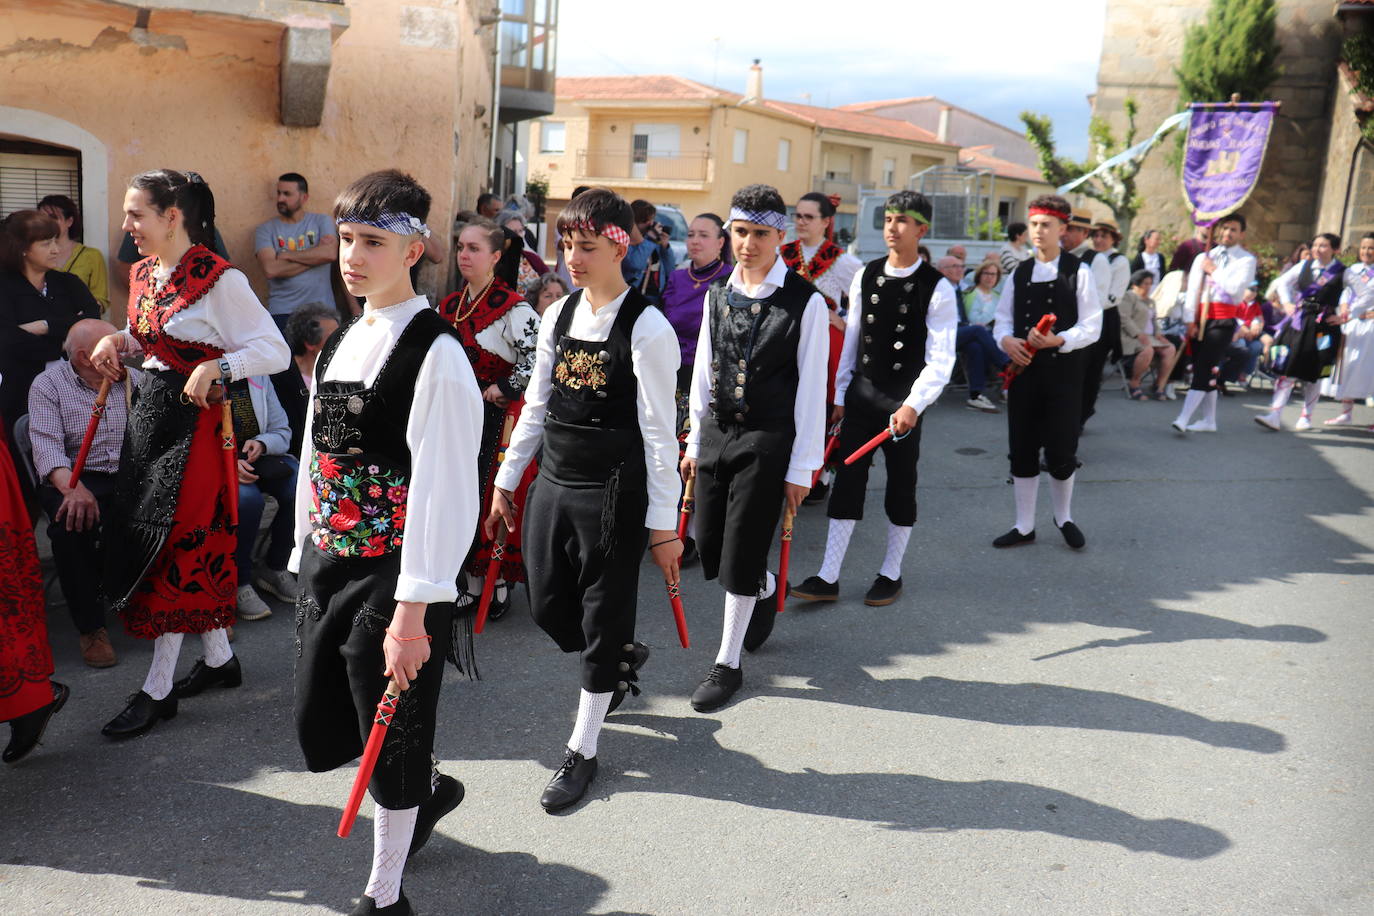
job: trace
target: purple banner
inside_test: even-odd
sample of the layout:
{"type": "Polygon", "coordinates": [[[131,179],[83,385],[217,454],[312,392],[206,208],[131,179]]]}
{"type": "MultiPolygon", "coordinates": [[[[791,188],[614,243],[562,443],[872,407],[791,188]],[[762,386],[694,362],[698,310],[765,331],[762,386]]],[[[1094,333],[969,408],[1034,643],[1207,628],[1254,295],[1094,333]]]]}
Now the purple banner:
{"type": "Polygon", "coordinates": [[[1271,102],[1230,105],[1192,105],[1183,170],[1184,195],[1193,213],[1194,222],[1200,224],[1210,223],[1238,209],[1250,195],[1259,177],[1277,105],[1271,102]]]}

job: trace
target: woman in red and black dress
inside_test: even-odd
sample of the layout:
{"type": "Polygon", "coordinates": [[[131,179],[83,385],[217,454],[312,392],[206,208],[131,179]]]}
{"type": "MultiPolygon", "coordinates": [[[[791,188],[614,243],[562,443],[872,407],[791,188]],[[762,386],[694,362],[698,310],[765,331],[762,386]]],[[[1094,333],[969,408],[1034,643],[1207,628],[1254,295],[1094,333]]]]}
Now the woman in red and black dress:
{"type": "MultiPolygon", "coordinates": [[[[499,461],[504,428],[509,416],[512,427],[518,415],[532,370],[540,320],[539,315],[513,288],[524,244],[491,221],[481,219],[468,223],[460,233],[456,249],[458,268],[464,284],[439,304],[440,315],[453,324],[472,365],[484,402],[484,423],[477,467],[483,505],[490,504],[492,483],[499,461]]],[[[510,599],[506,583],[525,581],[518,526],[508,537],[488,616],[496,620],[508,610],[510,599]]],[[[481,533],[480,527],[467,565],[467,594],[478,596],[491,558],[492,542],[481,533]]],[[[515,497],[517,505],[523,504],[524,491],[534,474],[527,473],[515,497]]]]}
{"type": "Polygon", "coordinates": [[[11,724],[11,739],[0,756],[6,764],[18,761],[36,746],[53,714],[60,710],[70,693],[68,687],[50,679],[54,663],[46,633],[46,610],[43,583],[31,524],[7,444],[0,438],[0,721],[11,724]]]}
{"type": "Polygon", "coordinates": [[[226,636],[236,611],[236,451],[232,436],[221,436],[224,383],[279,372],[290,363],[289,349],[242,273],[210,250],[214,235],[214,198],[207,184],[195,172],[156,170],[135,176],[124,198],[124,224],[144,258],[131,267],[128,329],[102,339],[91,357],[98,371],[112,379],[123,377],[122,359],[141,356],[143,370],[128,421],[112,516],[108,521],[106,590],[131,636],[154,640],[153,660],[144,686],[102,731],[111,738],[139,735],[177,713],[177,701],[215,685],[238,687],[242,673],[226,636]],[[172,681],[184,634],[201,634],[204,654],[185,679],[172,681]]]}

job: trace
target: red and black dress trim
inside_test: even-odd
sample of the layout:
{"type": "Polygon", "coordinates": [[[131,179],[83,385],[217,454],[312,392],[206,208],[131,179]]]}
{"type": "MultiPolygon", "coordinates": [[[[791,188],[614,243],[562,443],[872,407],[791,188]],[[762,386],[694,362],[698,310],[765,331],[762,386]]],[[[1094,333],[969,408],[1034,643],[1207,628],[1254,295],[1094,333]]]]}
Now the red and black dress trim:
{"type": "Polygon", "coordinates": [[[141,344],[146,352],[156,350],[159,359],[176,371],[188,375],[202,362],[220,357],[224,351],[208,344],[181,340],[166,334],[164,329],[168,320],[203,297],[233,264],[201,245],[195,245],[183,256],[166,283],[158,287],[154,285],[153,274],[157,258],[145,258],[131,267],[128,311],[128,325],[130,332],[141,344]]]}
{"type": "Polygon", "coordinates": [[[515,369],[514,364],[483,348],[477,340],[477,336],[516,306],[524,302],[523,298],[500,278],[494,278],[490,286],[469,311],[464,301],[467,284],[442,300],[438,309],[441,317],[453,325],[472,366],[480,389],[484,390],[491,385],[505,382],[515,369]]]}
{"type": "MultiPolygon", "coordinates": [[[[786,266],[804,279],[814,284],[816,279],[823,275],[835,265],[844,252],[836,243],[828,239],[821,244],[813,257],[807,262],[803,257],[803,251],[800,239],[782,245],[779,252],[786,266]]],[[[838,308],[838,303],[821,293],[830,309],[834,310],[838,308]]]]}

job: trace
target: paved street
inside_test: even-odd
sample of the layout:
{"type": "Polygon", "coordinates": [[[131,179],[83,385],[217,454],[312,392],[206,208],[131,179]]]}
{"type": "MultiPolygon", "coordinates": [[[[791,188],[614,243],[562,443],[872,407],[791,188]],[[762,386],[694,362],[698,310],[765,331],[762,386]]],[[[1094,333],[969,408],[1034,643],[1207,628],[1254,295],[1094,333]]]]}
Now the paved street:
{"type": "MultiPolygon", "coordinates": [[[[1374,912],[1371,780],[1371,565],[1374,561],[1374,410],[1358,406],[1353,429],[1275,436],[1250,422],[1267,393],[1223,400],[1219,435],[1177,440],[1167,425],[1178,404],[1131,403],[1109,390],[1082,443],[1075,516],[1090,542],[1080,555],[1067,550],[1052,525],[1043,486],[1037,544],[1001,553],[988,545],[1014,518],[1005,460],[1005,419],[965,410],[962,391],[950,391],[926,421],[919,513],[898,605],[874,610],[860,600],[880,564],[886,536],[878,490],[850,548],[839,604],[813,610],[792,602],[768,645],[744,662],[745,686],[735,704],[711,716],[692,713],[685,698],[714,660],[723,592],[692,567],[683,580],[694,648],[678,649],[661,583],[646,566],[640,596],[640,635],[654,647],[641,698],[628,700],[602,733],[600,774],[587,801],[563,816],[547,816],[536,801],[569,733],[576,704],[575,668],[528,619],[523,599],[477,641],[483,679],[472,683],[448,671],[438,752],[469,795],[407,871],[407,892],[423,914],[1350,914],[1374,912]]],[[[367,877],[371,840],[370,801],[350,840],[333,836],[353,768],[321,776],[303,772],[290,723],[294,614],[280,604],[271,619],[237,626],[245,685],[183,702],[179,716],[140,739],[113,745],[98,730],[144,679],[150,648],[118,634],[121,664],[105,672],[82,668],[65,609],[53,610],[50,630],[72,698],[37,753],[0,773],[0,896],[7,912],[95,914],[317,914],[347,912],[367,877]]],[[[824,510],[808,506],[797,520],[793,581],[816,571],[824,541],[824,510]]],[[[188,638],[179,670],[189,670],[199,645],[188,638]]]]}

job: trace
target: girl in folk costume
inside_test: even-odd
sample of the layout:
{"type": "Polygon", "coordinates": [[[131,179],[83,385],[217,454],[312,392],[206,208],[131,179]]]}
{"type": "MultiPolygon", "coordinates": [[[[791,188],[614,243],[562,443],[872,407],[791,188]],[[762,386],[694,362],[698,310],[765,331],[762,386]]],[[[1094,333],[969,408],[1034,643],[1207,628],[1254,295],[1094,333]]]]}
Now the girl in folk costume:
{"type": "Polygon", "coordinates": [[[0,438],[0,721],[11,724],[11,738],[0,757],[6,763],[15,763],[36,747],[52,715],[61,709],[69,696],[69,688],[50,679],[54,666],[46,631],[46,608],[42,576],[30,518],[22,496],[8,446],[0,438]]]}
{"type": "Polygon", "coordinates": [[[561,763],[539,799],[550,813],[576,804],[596,775],[599,736],[605,716],[622,701],[648,656],[648,647],[634,641],[638,576],[646,544],[670,587],[676,587],[681,546],[674,530],[680,486],[677,476],[672,394],[678,356],[676,336],[665,317],[624,280],[621,268],[633,227],[631,207],[610,189],[593,188],[573,199],[560,215],[557,227],[576,292],[547,308],[540,331],[534,370],[520,419],[497,475],[485,532],[492,537],[497,523],[513,530],[513,495],[531,459],[539,452],[539,470],[525,506],[523,540],[533,617],[563,651],[581,655],[581,687],[576,721],[561,763]]]}
{"type": "Polygon", "coordinates": [[[129,414],[112,515],[106,524],[107,592],[130,634],[155,641],[151,666],[143,687],[102,732],[111,738],[130,738],[177,714],[177,701],[215,685],[238,687],[242,675],[224,629],[234,622],[237,590],[235,505],[238,487],[233,439],[221,435],[226,382],[283,371],[290,362],[289,348],[242,273],[209,249],[214,237],[214,197],[197,173],[158,169],[135,176],[125,196],[123,226],[145,257],[131,267],[127,330],[103,338],[92,354],[93,365],[111,381],[124,377],[123,358],[141,357],[143,370],[129,414]],[[200,633],[204,654],[187,677],[172,683],[183,635],[200,633]]]}
{"type": "MultiPolygon", "coordinates": [[[[439,314],[453,325],[471,363],[484,403],[484,420],[478,463],[479,506],[488,504],[507,416],[518,417],[523,394],[532,372],[541,318],[514,288],[514,277],[524,246],[491,221],[479,219],[467,224],[459,235],[456,257],[463,284],[440,303],[439,314]]],[[[510,606],[508,583],[525,580],[517,532],[508,537],[498,582],[494,590],[488,617],[500,618],[510,606]]],[[[467,567],[467,593],[480,595],[491,557],[492,542],[477,533],[476,548],[467,567]]]]}
{"type": "Polygon", "coordinates": [[[680,437],[685,435],[688,415],[688,399],[697,339],[702,319],[703,305],[710,283],[730,272],[731,264],[723,221],[715,213],[704,213],[694,218],[689,226],[686,242],[688,261],[670,274],[665,288],[662,307],[677,335],[681,356],[677,379],[677,426],[680,437]]]}
{"type": "Polygon", "coordinates": [[[455,778],[439,773],[432,753],[445,656],[457,663],[461,650],[453,636],[458,574],[473,535],[478,512],[477,444],[482,424],[482,404],[471,368],[454,331],[411,286],[409,270],[424,254],[431,195],[408,175],[390,169],[365,176],[342,191],[334,206],[343,281],[349,293],[367,300],[362,316],[331,336],[317,359],[306,425],[296,503],[296,548],[290,564],[302,577],[297,613],[295,719],[299,743],[311,772],[331,771],[361,755],[384,691],[400,690],[369,786],[374,802],[374,861],[364,894],[352,913],[406,916],[413,911],[401,888],[404,864],[426,842],[438,820],[461,803],[463,788],[455,778]]]}
{"type": "Polygon", "coordinates": [[[1337,417],[1327,420],[1325,426],[1349,425],[1352,421],[1353,401],[1374,397],[1374,233],[1369,233],[1359,242],[1359,262],[1345,271],[1341,315],[1343,338],[1343,347],[1337,367],[1331,378],[1323,383],[1323,394],[1342,401],[1342,411],[1337,417]]]}
{"type": "Polygon", "coordinates": [[[1276,432],[1282,429],[1281,415],[1298,380],[1305,382],[1303,410],[1295,427],[1299,431],[1311,429],[1311,412],[1321,396],[1321,376],[1329,374],[1341,349],[1340,332],[1340,306],[1346,267],[1334,256],[1340,247],[1340,237],[1334,234],[1323,232],[1312,241],[1310,258],[1295,265],[1278,278],[1277,286],[1286,316],[1277,329],[1274,368],[1278,375],[1269,413],[1254,417],[1257,423],[1276,432]]]}

